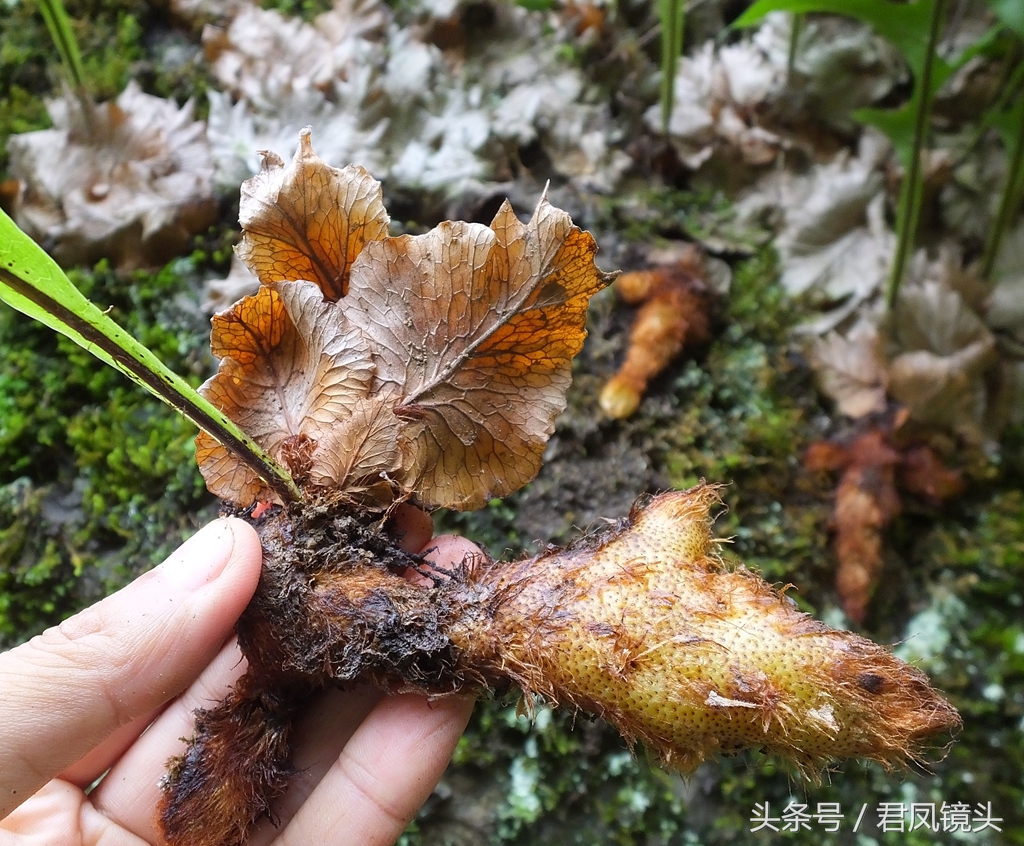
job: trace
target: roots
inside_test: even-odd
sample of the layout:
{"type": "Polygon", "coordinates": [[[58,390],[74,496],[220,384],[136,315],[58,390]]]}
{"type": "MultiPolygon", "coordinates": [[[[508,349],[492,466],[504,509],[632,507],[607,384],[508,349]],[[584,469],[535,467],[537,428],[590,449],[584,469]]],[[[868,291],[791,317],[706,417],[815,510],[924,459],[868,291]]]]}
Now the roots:
{"type": "Polygon", "coordinates": [[[248,672],[236,684],[226,699],[211,710],[197,710],[195,732],[186,754],[171,761],[163,782],[164,796],[158,813],[165,839],[172,844],[238,844],[243,842],[252,826],[262,816],[272,816],[271,804],[286,788],[292,775],[290,735],[294,718],[308,698],[309,688],[272,691],[262,688],[248,672]]]}
{"type": "Polygon", "coordinates": [[[228,699],[211,711],[197,712],[197,732],[187,753],[170,764],[161,816],[169,843],[193,846],[235,846],[286,787],[290,774],[289,737],[293,718],[312,692],[327,685],[369,681],[385,691],[441,695],[519,687],[525,694],[541,694],[554,703],[587,710],[611,721],[629,742],[643,741],[671,768],[689,771],[707,757],[755,745],[790,759],[812,775],[839,757],[867,757],[891,766],[918,758],[930,738],[959,727],[959,715],[930,686],[924,675],[868,640],[815,622],[751,572],[725,569],[716,556],[707,514],[718,497],[713,487],[705,485],[656,498],[611,532],[532,559],[456,570],[429,589],[411,584],[397,573],[422,562],[398,549],[366,521],[328,509],[274,514],[257,525],[264,545],[264,570],[254,598],[236,627],[250,668],[228,699]]]}
{"type": "Polygon", "coordinates": [[[458,662],[458,652],[447,633],[462,608],[458,598],[465,588],[465,571],[454,572],[452,579],[431,589],[419,588],[397,574],[405,567],[422,565],[421,560],[402,551],[364,519],[320,508],[291,512],[280,509],[254,522],[262,542],[265,562],[255,594],[236,626],[239,643],[249,667],[227,698],[212,710],[196,711],[196,731],[185,754],[169,762],[159,816],[167,842],[182,846],[232,846],[243,843],[253,824],[263,816],[272,816],[272,802],[285,791],[292,775],[290,739],[293,721],[312,694],[326,686],[368,681],[387,691],[442,695],[480,687],[484,679],[458,662]]]}

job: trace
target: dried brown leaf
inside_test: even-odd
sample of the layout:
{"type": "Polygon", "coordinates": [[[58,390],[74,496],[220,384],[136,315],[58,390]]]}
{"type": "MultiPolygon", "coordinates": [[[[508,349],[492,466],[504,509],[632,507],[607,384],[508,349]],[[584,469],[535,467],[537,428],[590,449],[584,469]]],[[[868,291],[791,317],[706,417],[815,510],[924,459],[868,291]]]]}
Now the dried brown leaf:
{"type": "Polygon", "coordinates": [[[300,145],[290,166],[272,152],[264,153],[264,170],[243,185],[239,219],[246,233],[236,252],[265,285],[282,280],[308,280],[317,284],[326,299],[337,300],[346,293],[351,265],[367,242],[381,240],[388,235],[389,219],[383,205],[380,184],[361,167],[351,166],[341,169],[328,166],[314,154],[309,132],[308,128],[300,134],[300,145]]]}
{"type": "Polygon", "coordinates": [[[993,271],[993,285],[988,300],[985,315],[987,324],[995,330],[1005,332],[1020,343],[1024,341],[1024,223],[1005,234],[993,271]]]}
{"type": "Polygon", "coordinates": [[[958,293],[933,280],[923,284],[906,287],[902,292],[891,320],[890,336],[889,393],[893,398],[907,406],[913,417],[921,422],[950,427],[971,442],[978,443],[986,438],[986,413],[989,398],[984,376],[996,358],[995,339],[978,316],[966,305],[958,293]]]}
{"type": "Polygon", "coordinates": [[[216,203],[213,193],[213,163],[204,122],[194,120],[192,102],[180,107],[173,102],[146,94],[131,82],[115,101],[96,104],[80,101],[69,92],[47,104],[55,128],[11,136],[8,146],[11,159],[10,172],[21,184],[13,215],[19,226],[48,249],[62,264],[91,264],[103,256],[122,269],[165,262],[185,248],[191,235],[206,228],[216,216],[216,203]]]}
{"type": "MultiPolygon", "coordinates": [[[[243,187],[245,238],[238,254],[260,276],[261,290],[214,320],[213,352],[224,359],[219,373],[204,386],[204,393],[275,457],[291,463],[293,473],[313,485],[375,498],[384,490],[417,495],[423,504],[468,509],[516,490],[535,476],[569,383],[571,359],[582,347],[588,298],[613,278],[594,267],[595,241],[542,199],[528,225],[520,222],[506,202],[491,225],[445,222],[425,235],[389,238],[379,185],[360,168],[329,169],[314,155],[307,130],[291,165],[268,153],[266,170],[243,187]]],[[[214,493],[243,504],[269,495],[256,478],[203,435],[198,442],[199,462],[214,493]]]]}
{"type": "Polygon", "coordinates": [[[316,452],[311,477],[312,481],[321,486],[365,494],[367,490],[399,474],[403,455],[395,435],[402,425],[392,409],[392,402],[383,397],[368,397],[355,402],[350,416],[334,425],[323,437],[316,452]]]}
{"type": "MultiPolygon", "coordinates": [[[[316,444],[340,421],[351,416],[359,399],[367,395],[372,377],[371,362],[360,332],[348,325],[337,306],[324,300],[315,286],[305,281],[260,288],[256,295],[244,299],[228,311],[213,317],[212,350],[222,360],[219,372],[202,386],[200,392],[226,413],[275,458],[286,463],[295,452],[295,437],[306,437],[316,444]]],[[[197,439],[197,460],[211,491],[224,499],[247,505],[257,498],[273,498],[253,472],[204,432],[197,439]]],[[[311,469],[303,466],[305,476],[311,469]]]]}
{"type": "MultiPolygon", "coordinates": [[[[784,143],[779,136],[758,125],[755,115],[766,99],[779,89],[784,74],[782,66],[773,66],[756,46],[748,42],[724,46],[720,49],[710,40],[690,55],[681,57],[673,87],[675,92],[668,128],[668,136],[679,158],[687,168],[696,170],[717,153],[722,153],[730,160],[754,166],[764,165],[774,160],[784,143]]],[[[661,117],[659,109],[651,108],[645,116],[648,126],[660,128],[661,117]]]]}
{"type": "Polygon", "coordinates": [[[943,282],[927,279],[921,284],[903,287],[895,309],[894,324],[894,337],[904,351],[924,350],[943,357],[952,356],[977,341],[988,341],[991,337],[983,322],[964,301],[960,294],[943,282]]]}
{"type": "Polygon", "coordinates": [[[854,419],[883,410],[886,406],[886,374],[880,351],[880,336],[875,326],[866,320],[861,320],[845,336],[836,330],[813,342],[809,357],[823,392],[836,402],[839,412],[854,419]]]}
{"type": "Polygon", "coordinates": [[[349,318],[365,332],[377,367],[377,394],[389,397],[402,424],[399,439],[404,456],[399,481],[426,504],[469,509],[516,490],[535,476],[556,416],[564,407],[572,357],[581,349],[588,298],[612,279],[592,265],[596,247],[591,236],[573,226],[568,215],[542,200],[528,225],[520,222],[506,202],[490,226],[446,222],[423,236],[394,238],[368,245],[353,268],[350,294],[343,303],[349,318]]]}
{"type": "Polygon", "coordinates": [[[813,472],[833,472],[845,468],[850,462],[849,450],[844,446],[834,441],[815,441],[809,445],[802,456],[801,463],[806,470],[813,472]]]}

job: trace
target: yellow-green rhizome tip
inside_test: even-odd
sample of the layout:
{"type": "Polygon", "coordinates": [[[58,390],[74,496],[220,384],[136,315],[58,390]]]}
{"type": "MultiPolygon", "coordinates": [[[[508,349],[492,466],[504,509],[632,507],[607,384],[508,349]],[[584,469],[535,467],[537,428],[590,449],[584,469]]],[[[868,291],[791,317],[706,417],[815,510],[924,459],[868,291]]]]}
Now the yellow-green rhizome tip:
{"type": "Polygon", "coordinates": [[[719,502],[715,487],[704,484],[690,490],[665,494],[634,510],[627,525],[600,540],[497,568],[481,579],[487,590],[480,607],[491,609],[455,636],[469,663],[480,662],[509,673],[525,689],[598,714],[615,724],[625,737],[642,741],[668,766],[689,772],[707,756],[753,746],[789,759],[812,774],[830,761],[851,757],[871,758],[892,766],[918,757],[929,739],[960,726],[959,714],[931,687],[926,677],[884,648],[850,632],[834,630],[797,610],[793,602],[746,569],[728,570],[717,557],[710,533],[709,507],[719,502]]]}

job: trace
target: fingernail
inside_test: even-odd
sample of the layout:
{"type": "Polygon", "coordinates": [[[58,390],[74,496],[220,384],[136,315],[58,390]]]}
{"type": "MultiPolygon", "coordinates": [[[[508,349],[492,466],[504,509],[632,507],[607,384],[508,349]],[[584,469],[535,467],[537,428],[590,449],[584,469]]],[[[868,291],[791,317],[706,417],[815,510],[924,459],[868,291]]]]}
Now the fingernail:
{"type": "Polygon", "coordinates": [[[223,571],[231,556],[234,546],[234,536],[231,521],[218,519],[203,528],[187,541],[157,568],[170,585],[185,591],[195,591],[214,581],[223,571]]]}

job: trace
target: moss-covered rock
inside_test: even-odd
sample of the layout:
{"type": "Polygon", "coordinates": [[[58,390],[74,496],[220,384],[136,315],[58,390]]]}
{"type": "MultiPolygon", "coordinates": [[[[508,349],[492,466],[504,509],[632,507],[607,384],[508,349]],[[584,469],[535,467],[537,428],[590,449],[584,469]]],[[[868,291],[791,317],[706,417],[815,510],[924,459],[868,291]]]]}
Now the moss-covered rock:
{"type": "Polygon", "coordinates": [[[29,478],[23,477],[0,487],[0,575],[0,647],[19,641],[26,633],[35,631],[42,621],[59,619],[75,606],[72,596],[76,578],[81,575],[81,560],[73,555],[61,536],[60,528],[46,518],[48,489],[34,487],[29,478]]]}

